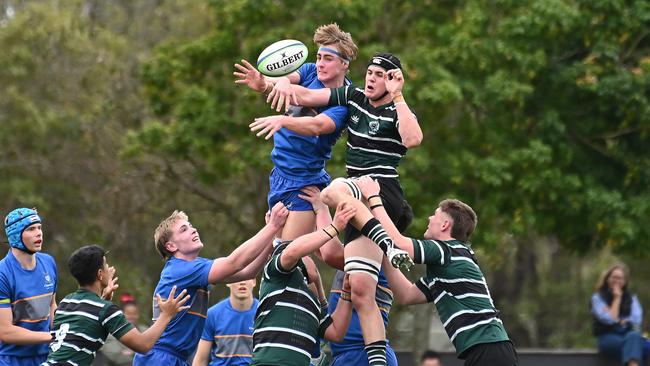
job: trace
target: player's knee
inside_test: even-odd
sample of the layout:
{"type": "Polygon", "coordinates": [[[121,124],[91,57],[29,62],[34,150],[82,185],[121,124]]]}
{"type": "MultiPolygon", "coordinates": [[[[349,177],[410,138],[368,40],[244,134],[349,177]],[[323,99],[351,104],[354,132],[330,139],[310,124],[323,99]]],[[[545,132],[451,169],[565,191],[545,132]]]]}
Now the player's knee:
{"type": "Polygon", "coordinates": [[[375,300],[375,295],[376,283],[369,275],[359,274],[354,276],[354,281],[351,277],[351,297],[356,306],[363,306],[366,304],[372,304],[375,300]]]}

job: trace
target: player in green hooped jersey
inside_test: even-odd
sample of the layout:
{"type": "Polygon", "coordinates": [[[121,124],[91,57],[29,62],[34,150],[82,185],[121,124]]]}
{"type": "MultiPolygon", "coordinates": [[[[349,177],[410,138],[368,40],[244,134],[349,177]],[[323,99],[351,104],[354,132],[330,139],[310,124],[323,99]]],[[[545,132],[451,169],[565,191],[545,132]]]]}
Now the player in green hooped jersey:
{"type": "Polygon", "coordinates": [[[126,319],[119,307],[108,300],[117,287],[114,267],[109,267],[103,249],[94,245],[82,247],[74,252],[68,260],[68,266],[71,274],[77,281],[80,287],[77,291],[66,296],[59,304],[54,317],[54,325],[51,332],[53,336],[48,357],[43,366],[52,365],[90,366],[94,360],[96,352],[102,347],[109,333],[125,345],[135,351],[144,353],[151,349],[160,336],[171,319],[179,312],[190,307],[184,305],[190,297],[185,295],[185,289],[175,298],[175,288],[171,291],[169,296],[165,301],[158,295],[157,299],[161,314],[151,327],[142,333],[130,323],[126,319]]]}
{"type": "Polygon", "coordinates": [[[320,282],[317,270],[309,269],[310,263],[304,260],[308,255],[336,238],[340,231],[357,212],[353,206],[342,204],[337,207],[335,216],[332,223],[323,228],[323,215],[329,217],[329,213],[325,208],[317,213],[317,227],[323,229],[299,237],[292,241],[277,244],[271,257],[263,269],[260,290],[260,300],[255,319],[253,337],[253,355],[252,366],[308,366],[320,338],[340,342],[346,333],[352,313],[352,307],[349,290],[349,283],[346,278],[340,303],[330,317],[327,311],[327,302],[324,291],[320,288],[314,293],[308,284],[320,282]]]}
{"type": "Polygon", "coordinates": [[[380,190],[379,184],[367,175],[356,181],[364,197],[368,198],[373,213],[393,239],[396,245],[409,253],[415,263],[426,264],[426,275],[413,284],[402,273],[388,265],[384,265],[385,272],[395,296],[407,304],[419,304],[429,302],[434,302],[441,320],[450,339],[455,346],[458,357],[465,360],[465,366],[510,366],[517,365],[517,355],[513,345],[508,336],[491,297],[486,281],[471,248],[467,243],[476,226],[477,216],[470,206],[458,200],[452,199],[443,200],[429,219],[429,224],[422,240],[413,239],[402,236],[390,219],[377,195],[380,190]]]}

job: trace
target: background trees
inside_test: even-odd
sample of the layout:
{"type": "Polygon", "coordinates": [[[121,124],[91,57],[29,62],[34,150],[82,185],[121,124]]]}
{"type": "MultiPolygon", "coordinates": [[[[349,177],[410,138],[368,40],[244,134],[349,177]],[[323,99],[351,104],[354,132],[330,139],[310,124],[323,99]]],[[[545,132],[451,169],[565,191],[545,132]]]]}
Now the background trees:
{"type": "MultiPolygon", "coordinates": [[[[266,45],[281,38],[301,39],[315,53],[311,37],[316,26],[335,21],[354,36],[362,51],[350,70],[353,81],[362,84],[367,59],[376,51],[392,51],[401,57],[407,79],[404,96],[417,113],[425,134],[423,145],[410,151],[401,170],[403,184],[417,217],[409,233],[419,236],[426,226],[425,219],[442,198],[453,196],[471,203],[479,215],[479,228],[472,239],[507,327],[519,346],[589,346],[591,342],[587,302],[598,272],[617,256],[632,264],[634,288],[649,307],[650,292],[642,287],[650,231],[645,223],[650,216],[650,159],[647,151],[650,84],[650,7],[645,1],[597,0],[586,2],[565,0],[369,2],[235,1],[186,2],[178,0],[40,2],[0,0],[0,170],[0,205],[6,213],[15,205],[37,206],[45,218],[46,249],[57,256],[63,280],[61,294],[74,286],[64,269],[65,258],[78,246],[94,241],[110,249],[120,272],[122,289],[135,292],[146,304],[161,267],[150,243],[156,223],[177,207],[187,211],[208,245],[202,254],[209,257],[226,253],[262,225],[271,145],[249,133],[246,125],[257,116],[273,114],[260,97],[233,84],[232,64],[242,58],[253,60],[266,45]]],[[[398,347],[420,349],[426,341],[427,327],[413,320],[431,316],[429,308],[395,309],[390,336],[398,347]]],[[[328,167],[333,176],[344,175],[344,144],[339,144],[328,167]]]]}

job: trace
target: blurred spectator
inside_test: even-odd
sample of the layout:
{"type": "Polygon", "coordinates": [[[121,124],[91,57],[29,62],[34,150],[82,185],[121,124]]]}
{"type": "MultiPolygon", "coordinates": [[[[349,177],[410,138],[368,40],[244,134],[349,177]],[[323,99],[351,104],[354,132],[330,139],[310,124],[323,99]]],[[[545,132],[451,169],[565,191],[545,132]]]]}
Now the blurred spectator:
{"type": "Polygon", "coordinates": [[[593,332],[596,337],[599,351],[607,357],[617,359],[624,365],[637,366],[641,364],[644,357],[647,357],[650,352],[649,343],[640,334],[643,311],[636,295],[631,292],[628,287],[629,272],[625,264],[616,264],[604,272],[596,286],[596,291],[592,296],[590,305],[593,318],[593,332]]]}
{"type": "Polygon", "coordinates": [[[442,362],[440,358],[440,354],[438,352],[431,350],[426,350],[422,355],[420,359],[420,366],[442,366],[442,362]]]}
{"type": "MultiPolygon", "coordinates": [[[[112,336],[109,336],[100,352],[104,356],[98,359],[104,360],[100,365],[113,366],[128,366],[132,365],[134,355],[133,351],[121,343],[112,336]]],[[[140,316],[139,308],[133,296],[129,293],[124,293],[120,295],[120,300],[121,308],[126,319],[142,332],[147,329],[147,326],[138,323],[140,316]]],[[[98,362],[93,364],[97,366],[98,362]]]]}

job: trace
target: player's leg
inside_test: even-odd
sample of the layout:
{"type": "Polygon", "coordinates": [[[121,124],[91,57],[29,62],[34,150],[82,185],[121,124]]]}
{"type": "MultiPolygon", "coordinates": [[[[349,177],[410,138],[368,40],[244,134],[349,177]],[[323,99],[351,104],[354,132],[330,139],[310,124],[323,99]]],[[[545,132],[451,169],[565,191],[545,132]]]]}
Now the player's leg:
{"type": "Polygon", "coordinates": [[[308,211],[298,211],[290,209],[289,214],[286,220],[281,236],[281,240],[293,240],[303,235],[313,232],[315,228],[316,217],[311,209],[308,211]]]}
{"type": "Polygon", "coordinates": [[[386,365],[386,337],[383,319],[375,299],[375,295],[379,272],[383,255],[381,249],[365,237],[361,236],[345,245],[345,270],[350,276],[351,295],[353,304],[358,315],[362,330],[366,350],[368,354],[368,362],[370,366],[386,365]]]}
{"type": "MultiPolygon", "coordinates": [[[[315,231],[316,218],[312,208],[311,203],[299,197],[301,189],[307,185],[307,182],[291,179],[282,176],[274,169],[269,177],[270,189],[268,199],[269,208],[273,207],[277,202],[282,202],[290,211],[282,231],[281,236],[281,240],[293,240],[301,236],[315,231]]],[[[321,187],[325,186],[322,183],[321,187]]]]}
{"type": "MultiPolygon", "coordinates": [[[[355,207],[357,211],[356,215],[348,223],[362,234],[370,239],[379,246],[389,259],[393,266],[398,268],[400,267],[409,268],[414,264],[406,252],[394,246],[392,240],[387,234],[379,222],[374,217],[367,206],[361,201],[359,188],[352,179],[337,178],[326,188],[322,192],[321,197],[322,201],[330,207],[335,207],[342,202],[355,207]]],[[[354,239],[355,238],[347,238],[346,241],[354,239]]]]}

